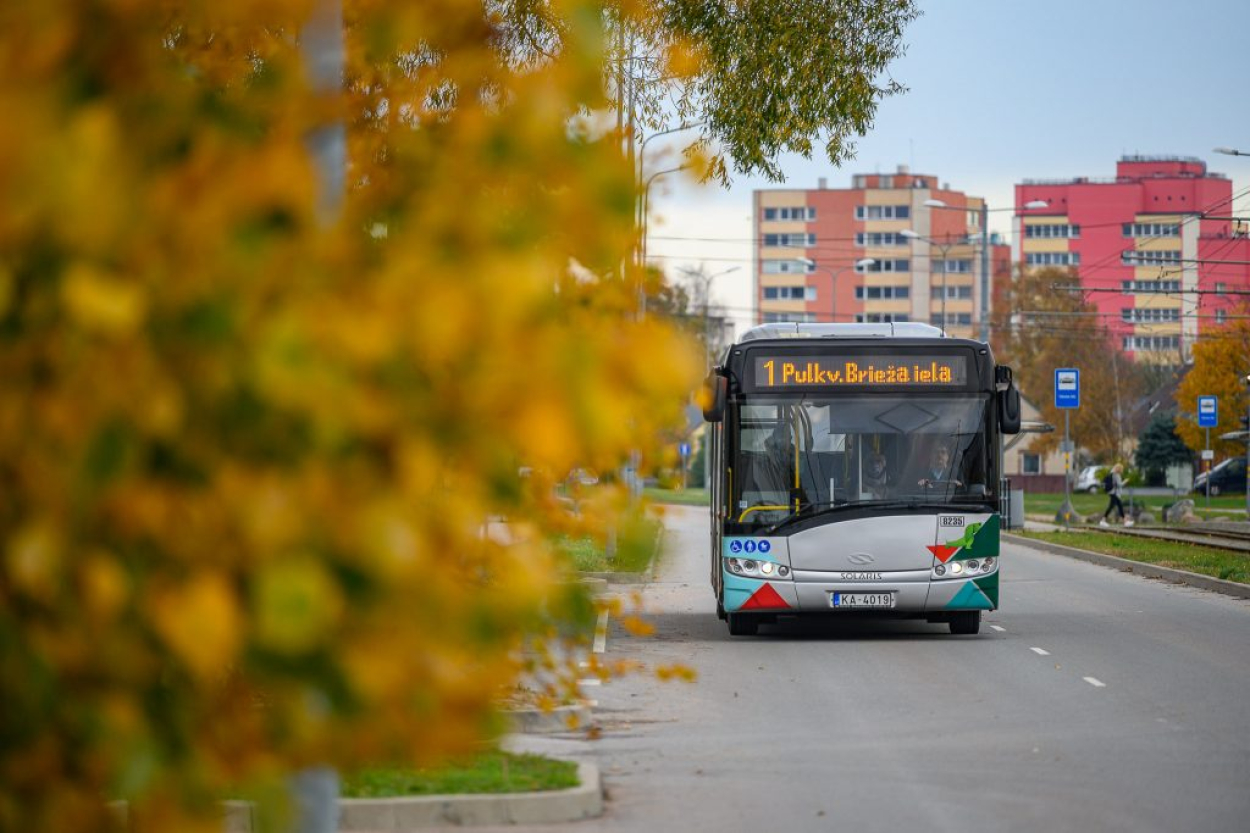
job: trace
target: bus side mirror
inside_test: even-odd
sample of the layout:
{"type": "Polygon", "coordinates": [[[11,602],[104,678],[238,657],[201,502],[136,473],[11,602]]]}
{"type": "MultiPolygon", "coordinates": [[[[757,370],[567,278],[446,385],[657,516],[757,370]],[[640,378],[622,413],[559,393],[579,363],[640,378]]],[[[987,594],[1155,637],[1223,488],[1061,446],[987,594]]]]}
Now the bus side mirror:
{"type": "Polygon", "coordinates": [[[998,392],[997,398],[998,402],[1000,430],[1004,434],[1017,434],[1021,431],[1022,414],[1020,393],[1017,388],[1012,384],[998,392]]]}
{"type": "Polygon", "coordinates": [[[727,396],[728,378],[713,373],[709,375],[705,381],[701,395],[703,416],[707,422],[716,423],[723,421],[724,412],[727,396]]]}

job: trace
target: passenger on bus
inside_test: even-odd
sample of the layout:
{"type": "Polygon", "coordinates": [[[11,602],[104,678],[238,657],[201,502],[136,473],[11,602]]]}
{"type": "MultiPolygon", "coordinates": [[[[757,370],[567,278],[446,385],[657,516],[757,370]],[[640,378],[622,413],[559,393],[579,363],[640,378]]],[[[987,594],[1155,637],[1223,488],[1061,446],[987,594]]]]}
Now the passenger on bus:
{"type": "Polygon", "coordinates": [[[869,456],[867,468],[864,474],[864,491],[870,493],[873,499],[885,499],[888,495],[889,489],[893,484],[887,465],[887,460],[883,454],[876,452],[869,456]]]}

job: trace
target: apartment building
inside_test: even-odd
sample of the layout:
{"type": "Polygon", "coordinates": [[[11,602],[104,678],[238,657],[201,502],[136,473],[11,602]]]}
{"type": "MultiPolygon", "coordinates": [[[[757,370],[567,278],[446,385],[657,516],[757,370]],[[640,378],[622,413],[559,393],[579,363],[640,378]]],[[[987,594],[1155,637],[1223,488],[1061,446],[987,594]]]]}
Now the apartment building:
{"type": "MultiPolygon", "coordinates": [[[[943,326],[952,336],[979,336],[981,316],[991,299],[982,302],[983,286],[980,252],[982,199],[940,184],[936,176],[911,173],[905,165],[892,174],[855,174],[849,188],[830,189],[823,178],[815,189],[757,189],[753,201],[756,322],[871,322],[916,321],[943,326]]],[[[1008,247],[992,245],[993,261],[1007,261],[1008,247]]]]}
{"type": "Polygon", "coordinates": [[[1070,269],[1086,298],[1097,308],[1099,319],[1117,345],[1139,360],[1170,364],[1188,362],[1194,342],[1203,331],[1223,323],[1246,298],[1236,293],[1250,289],[1250,243],[1244,224],[1234,219],[1231,181],[1223,175],[1209,172],[1204,161],[1196,158],[1160,156],[1125,156],[1118,161],[1114,179],[1026,180],[1016,186],[1016,206],[1045,201],[1046,208],[1019,211],[1014,218],[1011,260],[1022,268],[1054,266],[1070,269]]]}

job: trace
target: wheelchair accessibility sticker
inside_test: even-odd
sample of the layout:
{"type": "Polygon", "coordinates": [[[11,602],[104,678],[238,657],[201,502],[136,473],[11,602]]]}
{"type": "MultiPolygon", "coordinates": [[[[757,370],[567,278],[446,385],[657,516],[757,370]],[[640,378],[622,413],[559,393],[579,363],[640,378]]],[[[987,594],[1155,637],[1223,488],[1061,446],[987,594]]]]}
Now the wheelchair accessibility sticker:
{"type": "Polygon", "coordinates": [[[743,540],[736,539],[729,542],[729,548],[731,553],[736,554],[753,554],[757,552],[763,554],[767,554],[771,549],[771,544],[768,540],[756,541],[751,539],[743,540]]]}

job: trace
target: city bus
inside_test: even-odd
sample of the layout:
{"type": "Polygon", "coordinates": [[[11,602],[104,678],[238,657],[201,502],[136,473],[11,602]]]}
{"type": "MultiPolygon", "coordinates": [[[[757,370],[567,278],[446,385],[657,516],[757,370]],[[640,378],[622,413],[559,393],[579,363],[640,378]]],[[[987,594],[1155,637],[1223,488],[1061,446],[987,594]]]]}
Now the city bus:
{"type": "Polygon", "coordinates": [[[1008,366],[996,365],[987,343],[948,337],[939,328],[917,323],[867,324],[783,324],[755,326],[730,348],[708,378],[703,410],[710,429],[711,579],[718,613],[734,636],[755,635],[759,627],[789,616],[884,616],[947,623],[952,634],[977,634],[982,612],[998,608],[1001,436],[1021,431],[1020,398],[1008,366]]]}

